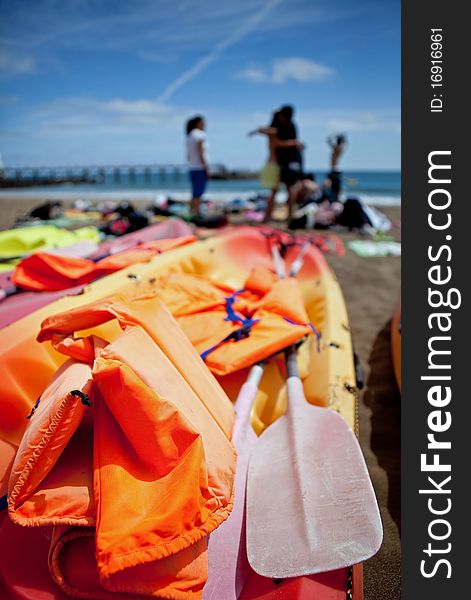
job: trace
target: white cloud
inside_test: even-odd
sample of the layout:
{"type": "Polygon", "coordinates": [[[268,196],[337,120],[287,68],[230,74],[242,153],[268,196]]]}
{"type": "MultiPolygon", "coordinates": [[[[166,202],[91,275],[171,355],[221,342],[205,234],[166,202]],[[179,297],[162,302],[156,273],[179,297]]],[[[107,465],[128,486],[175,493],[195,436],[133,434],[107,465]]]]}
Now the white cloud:
{"type": "Polygon", "coordinates": [[[241,71],[234,76],[238,79],[242,79],[256,83],[266,83],[269,78],[265,70],[256,65],[252,65],[241,71]]]}
{"type": "Polygon", "coordinates": [[[28,119],[32,127],[41,135],[58,135],[62,137],[70,135],[109,135],[138,132],[142,134],[150,128],[159,128],[165,125],[182,127],[182,123],[189,113],[189,109],[176,108],[154,99],[144,99],[128,100],[120,98],[115,98],[108,100],[97,100],[85,98],[69,98],[55,101],[43,106],[30,114],[28,119]]]}
{"type": "Polygon", "coordinates": [[[24,74],[36,72],[36,64],[33,56],[17,54],[5,48],[0,48],[0,73],[13,74],[24,74]]]}
{"type": "Polygon", "coordinates": [[[271,68],[264,68],[259,65],[252,65],[240,72],[236,74],[236,78],[246,80],[255,83],[260,83],[283,84],[290,80],[302,83],[317,82],[322,81],[334,75],[335,71],[331,68],[309,59],[297,57],[290,57],[292,58],[277,59],[272,62],[271,68]]]}
{"type": "MultiPolygon", "coordinates": [[[[245,167],[256,168],[262,165],[267,153],[266,140],[261,136],[247,138],[247,132],[268,122],[269,114],[257,107],[249,111],[229,107],[209,108],[203,104],[179,107],[150,98],[127,99],[116,97],[107,100],[84,98],[68,98],[46,104],[16,120],[8,130],[0,131],[4,158],[10,164],[75,164],[152,163],[181,163],[185,162],[184,145],[184,123],[190,114],[200,112],[207,116],[210,157],[216,163],[223,163],[230,167],[245,167]]],[[[295,119],[299,128],[299,136],[306,144],[306,166],[326,167],[329,153],[325,138],[330,133],[345,132],[351,142],[345,158],[345,168],[375,168],[398,167],[400,154],[400,114],[398,109],[369,108],[361,109],[320,109],[296,105],[295,119]]]]}
{"type": "Polygon", "coordinates": [[[382,133],[399,134],[401,127],[399,110],[375,109],[356,109],[352,110],[340,109],[324,109],[322,110],[313,110],[303,111],[299,117],[304,127],[325,131],[326,133],[343,132],[366,134],[377,132],[382,133]]]}

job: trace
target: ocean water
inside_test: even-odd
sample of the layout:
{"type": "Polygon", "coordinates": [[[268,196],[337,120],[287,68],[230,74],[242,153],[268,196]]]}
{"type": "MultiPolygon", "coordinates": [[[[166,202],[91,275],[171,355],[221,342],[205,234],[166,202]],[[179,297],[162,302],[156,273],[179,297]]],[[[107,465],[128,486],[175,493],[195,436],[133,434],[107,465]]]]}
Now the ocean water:
{"type": "MultiPolygon", "coordinates": [[[[123,174],[118,181],[112,176],[107,176],[101,183],[72,185],[68,184],[0,190],[0,197],[36,197],[52,199],[68,198],[101,199],[153,199],[157,194],[178,199],[190,199],[189,179],[183,174],[177,176],[170,174],[163,176],[157,173],[149,177],[137,173],[133,178],[123,174]]],[[[357,197],[372,205],[399,205],[401,201],[401,179],[400,172],[392,171],[346,171],[343,175],[343,197],[357,197]]],[[[245,180],[210,180],[205,197],[209,199],[225,201],[236,198],[250,198],[263,191],[257,178],[245,180]]],[[[315,178],[321,183],[326,173],[318,170],[315,178]]],[[[286,193],[282,186],[278,195],[279,202],[286,198],[286,193]]]]}

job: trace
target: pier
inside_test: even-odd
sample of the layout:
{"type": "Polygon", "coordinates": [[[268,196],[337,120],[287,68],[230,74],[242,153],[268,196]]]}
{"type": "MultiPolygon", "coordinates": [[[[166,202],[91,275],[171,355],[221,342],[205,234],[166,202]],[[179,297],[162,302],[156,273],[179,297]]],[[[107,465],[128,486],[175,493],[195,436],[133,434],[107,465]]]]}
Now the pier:
{"type": "MultiPolygon", "coordinates": [[[[47,166],[31,167],[27,166],[9,167],[5,166],[0,172],[0,187],[26,187],[42,185],[77,184],[98,184],[107,181],[118,184],[125,180],[131,185],[139,179],[150,183],[154,181],[163,183],[167,180],[173,181],[187,178],[188,166],[180,164],[138,164],[136,165],[99,165],[77,166],[47,166]]],[[[249,179],[257,176],[257,172],[229,170],[222,164],[211,165],[211,179],[225,180],[230,179],[249,179]]]]}

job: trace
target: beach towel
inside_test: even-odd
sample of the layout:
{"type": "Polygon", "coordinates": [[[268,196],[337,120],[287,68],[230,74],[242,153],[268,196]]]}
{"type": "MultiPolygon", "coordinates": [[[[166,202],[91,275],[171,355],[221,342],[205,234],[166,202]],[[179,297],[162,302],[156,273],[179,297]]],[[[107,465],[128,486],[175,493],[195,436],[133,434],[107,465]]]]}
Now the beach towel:
{"type": "Polygon", "coordinates": [[[399,242],[391,241],[380,241],[358,240],[353,240],[348,242],[348,247],[359,256],[364,257],[368,257],[389,256],[387,255],[397,256],[401,256],[401,245],[399,242]]]}

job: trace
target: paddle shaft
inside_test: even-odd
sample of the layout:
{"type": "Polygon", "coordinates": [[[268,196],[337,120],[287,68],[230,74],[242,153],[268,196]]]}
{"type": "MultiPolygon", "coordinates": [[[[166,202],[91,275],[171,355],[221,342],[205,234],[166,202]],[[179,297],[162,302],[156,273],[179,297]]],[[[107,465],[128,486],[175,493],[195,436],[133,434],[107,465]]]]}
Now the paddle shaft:
{"type": "Polygon", "coordinates": [[[208,579],[203,591],[203,600],[236,600],[240,593],[251,571],[246,552],[245,519],[245,508],[247,469],[252,448],[257,438],[250,422],[251,409],[256,396],[264,368],[264,364],[256,364],[252,368],[246,381],[241,388],[234,406],[236,413],[236,420],[233,432],[232,440],[237,451],[236,475],[235,476],[233,509],[227,520],[223,523],[210,535],[208,547],[208,560],[209,564],[208,579]]]}
{"type": "Polygon", "coordinates": [[[250,421],[250,414],[258,389],[259,384],[263,375],[264,365],[259,363],[253,366],[246,381],[242,386],[234,406],[237,415],[232,438],[236,449],[239,450],[240,443],[240,439],[246,426],[251,428],[250,421]]]}

